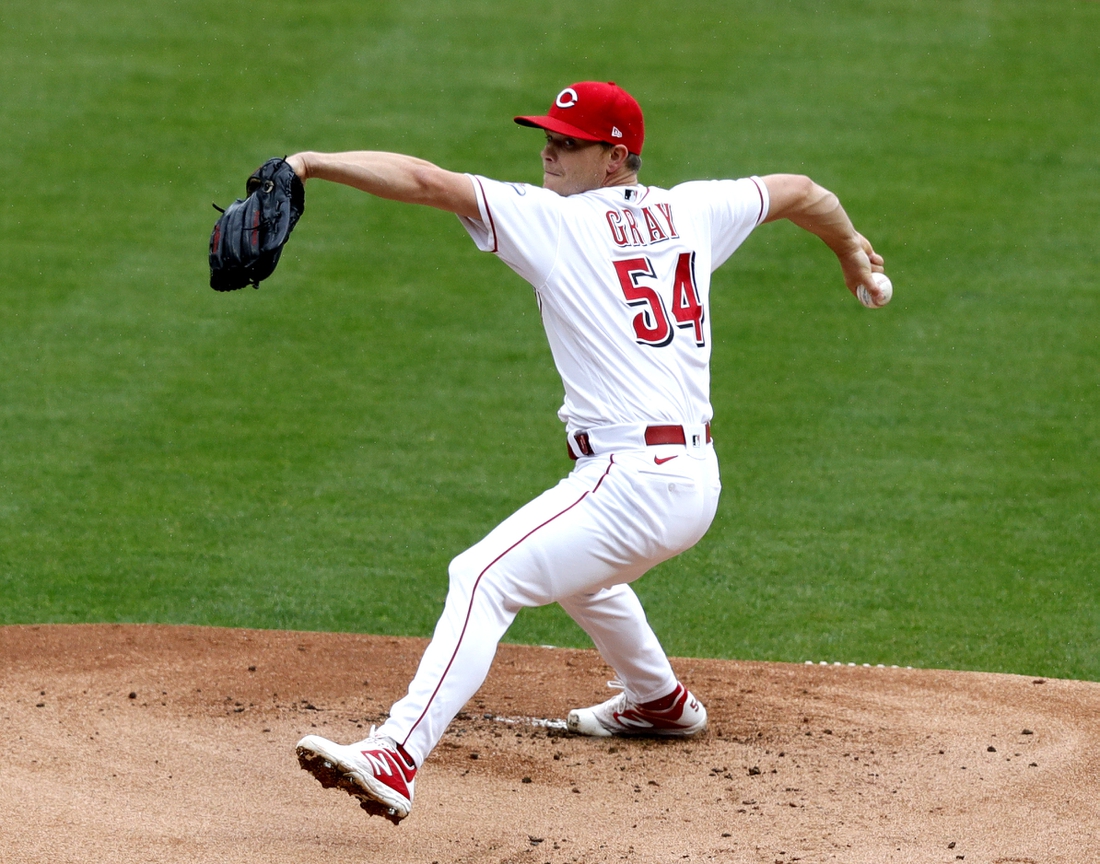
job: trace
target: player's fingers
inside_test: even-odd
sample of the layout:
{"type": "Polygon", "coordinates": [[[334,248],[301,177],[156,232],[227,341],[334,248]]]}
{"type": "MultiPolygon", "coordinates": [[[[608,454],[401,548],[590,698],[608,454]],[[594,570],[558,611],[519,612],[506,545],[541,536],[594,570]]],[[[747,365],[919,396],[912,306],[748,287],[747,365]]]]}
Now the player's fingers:
{"type": "Polygon", "coordinates": [[[858,260],[850,262],[844,269],[845,282],[849,290],[854,296],[858,296],[857,291],[860,286],[874,286],[873,267],[868,256],[861,255],[858,260]]]}
{"type": "Polygon", "coordinates": [[[860,245],[867,256],[871,265],[873,272],[884,272],[884,258],[874,250],[871,243],[860,233],[859,238],[860,245]]]}

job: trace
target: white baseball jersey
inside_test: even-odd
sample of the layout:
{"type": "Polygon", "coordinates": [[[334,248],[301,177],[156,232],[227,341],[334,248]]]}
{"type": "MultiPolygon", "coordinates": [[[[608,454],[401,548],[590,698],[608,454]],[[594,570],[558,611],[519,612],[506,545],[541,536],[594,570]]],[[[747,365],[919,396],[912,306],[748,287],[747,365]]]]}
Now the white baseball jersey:
{"type": "Polygon", "coordinates": [[[481,251],[492,251],[535,288],[550,347],[564,385],[565,399],[559,415],[570,432],[620,424],[701,424],[711,420],[709,365],[711,350],[709,293],[711,272],[724,263],[768,213],[769,201],[766,186],[759,178],[687,182],[668,190],[640,185],[609,187],[569,196],[527,184],[505,183],[472,175],[482,219],[459,218],[481,251]]]}

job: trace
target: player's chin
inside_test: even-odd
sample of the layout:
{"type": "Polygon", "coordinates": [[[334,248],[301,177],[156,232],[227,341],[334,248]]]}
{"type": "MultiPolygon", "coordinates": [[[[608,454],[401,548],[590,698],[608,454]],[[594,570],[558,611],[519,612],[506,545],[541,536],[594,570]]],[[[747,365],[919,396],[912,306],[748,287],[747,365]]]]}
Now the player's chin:
{"type": "Polygon", "coordinates": [[[566,181],[566,179],[559,174],[542,174],[542,188],[547,189],[558,194],[564,198],[584,192],[584,187],[574,182],[566,181]]]}

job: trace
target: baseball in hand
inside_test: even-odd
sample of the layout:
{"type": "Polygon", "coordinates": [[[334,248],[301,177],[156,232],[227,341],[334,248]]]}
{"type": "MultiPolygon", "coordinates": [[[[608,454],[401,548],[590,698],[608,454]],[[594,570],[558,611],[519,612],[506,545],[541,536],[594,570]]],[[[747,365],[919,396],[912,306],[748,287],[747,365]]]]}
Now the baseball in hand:
{"type": "Polygon", "coordinates": [[[879,308],[889,303],[892,297],[892,281],[883,273],[874,272],[872,276],[875,283],[881,293],[881,299],[877,302],[864,285],[858,286],[856,293],[858,299],[866,308],[879,308]]]}

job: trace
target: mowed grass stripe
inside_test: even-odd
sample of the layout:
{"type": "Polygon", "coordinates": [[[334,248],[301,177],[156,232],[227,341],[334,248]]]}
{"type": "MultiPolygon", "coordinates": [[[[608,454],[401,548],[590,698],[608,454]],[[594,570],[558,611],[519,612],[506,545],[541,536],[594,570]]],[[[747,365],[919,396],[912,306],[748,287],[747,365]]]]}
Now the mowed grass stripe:
{"type": "MultiPolygon", "coordinates": [[[[567,469],[554,412],[560,396],[529,290],[500,264],[476,252],[450,216],[371,201],[349,190],[311,185],[306,215],[275,278],[260,291],[215,297],[204,285],[211,202],[239,196],[245,174],[266,156],[303,147],[403,149],[458,169],[538,182],[538,133],[512,128],[511,115],[541,108],[564,80],[618,79],[644,102],[649,130],[643,179],[664,185],[695,177],[804,170],[840,193],[856,220],[887,256],[898,291],[891,308],[869,314],[844,293],[830,255],[815,239],[777,225],[762,229],[714,280],[715,426],[727,486],[717,524],[699,547],[638,583],[659,633],[672,653],[796,660],[827,658],[1097,678],[1097,464],[1096,216],[1100,215],[1094,5],[894,3],[605,4],[610,26],[592,27],[583,3],[535,11],[521,4],[282,4],[258,23],[252,10],[208,4],[10,4],[3,13],[4,128],[0,158],[12,190],[0,213],[4,289],[0,294],[0,621],[145,620],[428,634],[444,594],[446,560],[567,469]]],[[[579,645],[586,641],[558,610],[523,613],[509,639],[579,645]]]]}

